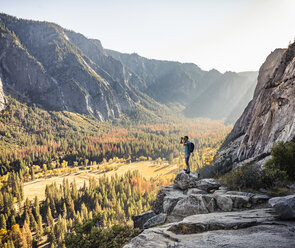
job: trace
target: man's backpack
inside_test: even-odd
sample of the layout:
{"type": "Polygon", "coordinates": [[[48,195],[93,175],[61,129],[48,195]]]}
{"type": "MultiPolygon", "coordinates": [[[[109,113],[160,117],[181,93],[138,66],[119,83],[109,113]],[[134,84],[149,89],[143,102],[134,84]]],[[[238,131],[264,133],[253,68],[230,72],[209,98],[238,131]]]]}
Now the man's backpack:
{"type": "Polygon", "coordinates": [[[194,143],[190,142],[190,145],[189,150],[191,154],[193,152],[195,147],[194,143]]]}

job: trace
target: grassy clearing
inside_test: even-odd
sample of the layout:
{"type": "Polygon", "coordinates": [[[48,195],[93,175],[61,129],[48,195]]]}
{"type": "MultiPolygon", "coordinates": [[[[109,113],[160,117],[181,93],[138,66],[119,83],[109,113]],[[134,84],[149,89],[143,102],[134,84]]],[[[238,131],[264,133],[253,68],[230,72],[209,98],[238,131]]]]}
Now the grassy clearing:
{"type": "Polygon", "coordinates": [[[33,200],[36,195],[40,201],[45,199],[45,187],[50,184],[55,183],[60,186],[65,178],[70,183],[75,180],[78,187],[82,187],[85,182],[88,186],[88,181],[90,177],[98,178],[104,176],[111,177],[116,175],[120,176],[124,175],[127,171],[133,171],[137,170],[142,176],[148,180],[151,178],[168,177],[174,177],[176,173],[180,170],[176,164],[169,165],[166,161],[159,164],[154,161],[142,161],[128,164],[124,164],[118,167],[117,169],[105,172],[99,169],[82,170],[77,172],[64,175],[47,178],[43,178],[28,182],[24,184],[24,199],[28,198],[29,200],[33,200]]]}

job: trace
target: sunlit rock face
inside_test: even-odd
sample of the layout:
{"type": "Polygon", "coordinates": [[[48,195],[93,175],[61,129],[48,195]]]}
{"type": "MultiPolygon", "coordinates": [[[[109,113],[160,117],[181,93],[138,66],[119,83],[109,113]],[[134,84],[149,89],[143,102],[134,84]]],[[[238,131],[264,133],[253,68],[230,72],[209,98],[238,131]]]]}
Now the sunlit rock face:
{"type": "MultiPolygon", "coordinates": [[[[4,91],[14,97],[34,103],[47,110],[65,110],[93,116],[100,120],[112,119],[118,117],[126,111],[132,110],[138,101],[137,96],[128,85],[128,80],[133,77],[120,62],[106,55],[99,41],[86,38],[82,35],[66,30],[52,23],[22,20],[1,13],[0,18],[0,76],[4,91]]],[[[4,92],[0,91],[0,105],[2,97],[4,92]]]]}
{"type": "Polygon", "coordinates": [[[286,49],[277,49],[269,55],[264,63],[261,67],[259,72],[258,81],[253,98],[241,116],[235,124],[233,130],[227,137],[222,149],[219,152],[215,160],[215,165],[226,168],[225,171],[229,170],[245,161],[256,161],[257,163],[270,154],[271,148],[276,142],[282,141],[286,142],[294,139],[295,135],[295,67],[295,42],[286,49]]]}

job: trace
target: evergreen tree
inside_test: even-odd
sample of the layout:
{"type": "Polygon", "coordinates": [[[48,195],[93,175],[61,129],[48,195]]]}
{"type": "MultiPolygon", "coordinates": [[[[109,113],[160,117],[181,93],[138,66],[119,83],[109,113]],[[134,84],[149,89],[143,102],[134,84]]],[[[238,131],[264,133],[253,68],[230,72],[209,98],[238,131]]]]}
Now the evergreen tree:
{"type": "Polygon", "coordinates": [[[67,216],[67,208],[65,203],[64,201],[63,208],[63,217],[66,218],[67,216]]]}
{"type": "Polygon", "coordinates": [[[54,220],[52,216],[51,209],[52,208],[48,207],[47,212],[46,219],[48,226],[53,226],[54,224],[54,220]]]}
{"type": "Polygon", "coordinates": [[[42,236],[44,232],[43,230],[42,223],[42,218],[40,214],[38,217],[38,225],[36,234],[38,239],[39,240],[42,236]]]}
{"type": "Polygon", "coordinates": [[[22,234],[24,241],[24,242],[27,246],[29,248],[33,247],[32,246],[32,241],[33,241],[31,232],[28,224],[25,222],[23,227],[22,230],[22,234]]]}
{"type": "Polygon", "coordinates": [[[6,229],[7,228],[6,225],[6,219],[4,215],[2,213],[0,216],[0,229],[6,229]]]}
{"type": "Polygon", "coordinates": [[[13,215],[11,215],[10,220],[10,225],[12,226],[16,224],[15,216],[13,215]]]}

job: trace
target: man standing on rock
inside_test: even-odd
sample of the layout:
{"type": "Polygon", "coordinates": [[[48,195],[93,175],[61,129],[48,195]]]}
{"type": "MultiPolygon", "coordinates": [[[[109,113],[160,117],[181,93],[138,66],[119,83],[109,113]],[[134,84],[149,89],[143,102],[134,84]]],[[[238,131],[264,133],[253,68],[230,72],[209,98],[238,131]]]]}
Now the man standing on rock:
{"type": "Polygon", "coordinates": [[[183,136],[185,137],[181,137],[181,139],[180,144],[184,144],[183,145],[185,149],[185,162],[187,167],[184,171],[188,174],[190,173],[190,169],[189,160],[191,151],[190,146],[191,146],[191,142],[187,140],[189,139],[188,136],[183,136]]]}

